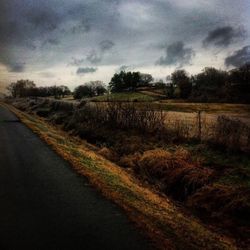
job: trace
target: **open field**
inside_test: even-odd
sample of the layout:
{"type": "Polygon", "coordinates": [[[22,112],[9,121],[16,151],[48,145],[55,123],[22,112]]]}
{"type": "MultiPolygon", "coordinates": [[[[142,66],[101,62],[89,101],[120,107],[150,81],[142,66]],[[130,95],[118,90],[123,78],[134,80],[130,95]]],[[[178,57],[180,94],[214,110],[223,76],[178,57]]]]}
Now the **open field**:
{"type": "MultiPolygon", "coordinates": [[[[196,119],[197,112],[201,111],[203,116],[206,120],[211,122],[215,121],[219,115],[225,115],[235,119],[239,119],[248,124],[250,124],[250,104],[237,104],[215,103],[197,103],[185,102],[179,99],[164,99],[162,93],[157,93],[150,91],[142,90],[137,92],[117,93],[96,97],[83,99],[89,102],[97,102],[104,105],[108,102],[113,101],[125,102],[129,101],[132,102],[136,102],[137,107],[144,106],[148,102],[150,106],[156,109],[161,109],[166,111],[171,118],[177,118],[184,119],[191,122],[196,119]]],[[[74,100],[72,96],[63,99],[66,101],[75,102],[77,103],[79,101],[74,100]]]]}

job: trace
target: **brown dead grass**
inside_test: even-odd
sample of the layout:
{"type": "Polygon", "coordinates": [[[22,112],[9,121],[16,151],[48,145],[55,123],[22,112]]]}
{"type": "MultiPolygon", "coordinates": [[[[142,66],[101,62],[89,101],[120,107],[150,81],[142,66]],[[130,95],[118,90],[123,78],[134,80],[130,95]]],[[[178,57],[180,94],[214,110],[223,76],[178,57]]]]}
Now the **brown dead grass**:
{"type": "Polygon", "coordinates": [[[101,148],[99,151],[98,149],[98,154],[99,154],[109,160],[114,162],[118,161],[118,157],[119,158],[116,152],[115,153],[112,149],[105,147],[101,148]]]}
{"type": "Polygon", "coordinates": [[[191,158],[190,154],[186,149],[179,148],[173,153],[169,152],[165,150],[161,149],[150,150],[145,152],[144,153],[138,163],[135,167],[135,172],[141,176],[145,176],[148,181],[152,183],[157,183],[164,192],[170,195],[176,199],[181,201],[185,200],[188,196],[192,194],[205,185],[209,183],[213,175],[213,170],[206,168],[200,166],[199,162],[193,162],[191,158]]]}
{"type": "MultiPolygon", "coordinates": [[[[44,140],[60,155],[66,160],[70,162],[72,166],[78,173],[88,177],[89,181],[103,193],[108,198],[113,200],[127,211],[128,216],[147,232],[148,232],[152,240],[157,243],[163,249],[236,249],[233,241],[212,232],[194,218],[185,215],[170,201],[165,197],[161,197],[141,184],[134,177],[124,170],[89,149],[84,143],[80,144],[78,140],[70,137],[65,133],[56,129],[36,117],[28,115],[8,106],[21,120],[44,140]]],[[[166,167],[169,168],[178,168],[179,164],[172,157],[166,167]]],[[[167,153],[159,152],[160,159],[164,159],[171,156],[167,153]]],[[[144,157],[142,162],[146,163],[145,158],[153,154],[148,152],[144,157]]]]}
{"type": "Polygon", "coordinates": [[[227,186],[220,184],[212,184],[204,187],[197,192],[188,199],[187,204],[189,207],[205,216],[213,222],[220,223],[232,234],[238,239],[239,243],[243,249],[248,249],[250,242],[250,237],[249,239],[250,231],[250,191],[244,188],[239,187],[227,186]]]}
{"type": "Polygon", "coordinates": [[[140,160],[141,156],[141,154],[139,153],[134,153],[136,154],[132,154],[126,155],[122,157],[121,158],[119,162],[119,165],[124,167],[127,168],[135,169],[138,161],[140,160]]]}

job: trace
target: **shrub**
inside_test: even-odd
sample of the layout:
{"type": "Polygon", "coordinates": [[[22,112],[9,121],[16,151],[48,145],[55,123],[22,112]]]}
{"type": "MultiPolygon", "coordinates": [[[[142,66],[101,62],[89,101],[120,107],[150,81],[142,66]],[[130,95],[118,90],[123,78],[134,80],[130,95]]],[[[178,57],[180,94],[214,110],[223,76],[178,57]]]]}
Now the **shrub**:
{"type": "Polygon", "coordinates": [[[237,151],[241,150],[245,147],[248,147],[249,133],[249,128],[241,121],[237,119],[232,119],[225,116],[218,116],[216,124],[214,130],[214,136],[213,140],[215,144],[221,145],[230,150],[237,151]]]}
{"type": "Polygon", "coordinates": [[[105,158],[111,161],[115,161],[114,162],[118,160],[118,156],[112,149],[105,147],[102,148],[97,152],[105,158]]]}
{"type": "MultiPolygon", "coordinates": [[[[204,187],[188,198],[186,205],[207,218],[213,219],[214,222],[218,223],[229,231],[235,236],[241,239],[248,239],[248,243],[249,241],[250,212],[250,192],[248,188],[228,186],[221,184],[212,184],[204,187]]],[[[244,250],[248,248],[249,244],[244,248],[244,250]]],[[[239,243],[242,244],[241,240],[239,243]]]]}
{"type": "Polygon", "coordinates": [[[61,111],[72,112],[74,109],[74,104],[69,102],[59,101],[53,101],[51,104],[51,109],[54,111],[61,111]]]}
{"type": "Polygon", "coordinates": [[[117,153],[118,152],[119,155],[126,155],[133,154],[136,152],[144,151],[142,138],[138,136],[134,136],[120,135],[120,137],[117,142],[116,141],[114,146],[117,153]]]}
{"type": "Polygon", "coordinates": [[[134,168],[136,173],[141,176],[145,178],[153,184],[158,183],[158,187],[159,185],[163,191],[178,200],[185,200],[189,196],[194,193],[199,189],[210,182],[213,175],[213,171],[207,168],[203,168],[196,162],[192,162],[189,152],[181,148],[179,148],[173,153],[160,149],[145,151],[138,163],[134,168]]]}
{"type": "Polygon", "coordinates": [[[119,162],[119,165],[123,166],[123,167],[135,169],[137,164],[140,159],[141,155],[140,153],[136,153],[134,154],[126,155],[122,157],[121,158],[119,162]]]}

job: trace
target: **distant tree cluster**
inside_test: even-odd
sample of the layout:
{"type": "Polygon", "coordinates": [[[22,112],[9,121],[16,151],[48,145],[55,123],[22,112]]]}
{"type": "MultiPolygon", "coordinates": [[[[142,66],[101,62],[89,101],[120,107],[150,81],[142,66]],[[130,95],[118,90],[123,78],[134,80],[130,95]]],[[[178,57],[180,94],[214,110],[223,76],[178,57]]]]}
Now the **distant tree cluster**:
{"type": "Polygon", "coordinates": [[[81,85],[77,87],[76,87],[73,93],[74,99],[80,99],[86,97],[92,97],[102,95],[107,92],[107,88],[106,90],[104,83],[100,81],[92,81],[90,82],[83,84],[85,85],[81,85]]]}
{"type": "MultiPolygon", "coordinates": [[[[171,78],[171,83],[170,88],[173,88],[173,86],[177,86],[179,90],[179,97],[185,99],[189,97],[191,93],[192,89],[192,84],[190,79],[188,76],[187,72],[184,70],[176,70],[176,71],[172,73],[171,78]]],[[[173,94],[171,95],[174,95],[174,91],[173,94]]]]}
{"type": "Polygon", "coordinates": [[[202,73],[196,75],[191,77],[192,87],[192,91],[190,95],[190,99],[199,101],[208,102],[233,102],[250,103],[250,63],[243,66],[229,71],[218,70],[214,68],[205,68],[202,73]]]}
{"type": "Polygon", "coordinates": [[[147,86],[153,81],[153,77],[149,74],[143,74],[139,72],[129,72],[121,71],[120,73],[116,73],[111,79],[110,84],[109,82],[109,87],[112,92],[117,92],[130,91],[134,90],[139,87],[143,87],[147,86]]]}
{"type": "Polygon", "coordinates": [[[48,97],[53,96],[56,98],[62,98],[66,96],[71,94],[71,92],[68,87],[63,85],[59,86],[38,87],[37,87],[33,81],[27,80],[19,80],[16,82],[11,83],[8,87],[8,91],[10,92],[11,96],[15,98],[22,97],[48,97]]]}
{"type": "Polygon", "coordinates": [[[243,66],[229,71],[218,70],[212,67],[208,67],[204,68],[202,72],[198,74],[189,77],[185,70],[177,70],[171,74],[171,81],[166,88],[167,89],[166,93],[168,98],[179,98],[188,99],[193,101],[206,102],[231,102],[250,103],[250,63],[243,66]]]}

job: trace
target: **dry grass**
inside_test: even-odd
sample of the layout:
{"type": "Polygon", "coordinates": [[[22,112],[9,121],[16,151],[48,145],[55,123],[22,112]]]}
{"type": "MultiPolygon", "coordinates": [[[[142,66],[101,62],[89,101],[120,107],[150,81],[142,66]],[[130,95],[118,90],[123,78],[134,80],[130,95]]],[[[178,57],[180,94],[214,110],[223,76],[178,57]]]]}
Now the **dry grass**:
{"type": "Polygon", "coordinates": [[[99,154],[109,160],[114,162],[118,161],[118,157],[119,158],[116,152],[115,153],[112,149],[105,147],[101,148],[99,151],[98,149],[98,154],[99,154]]]}
{"type": "Polygon", "coordinates": [[[154,184],[158,184],[163,191],[176,199],[182,201],[202,187],[210,182],[213,172],[211,169],[205,168],[200,166],[198,162],[193,162],[189,153],[189,152],[184,149],[180,148],[173,153],[161,149],[157,149],[144,152],[144,153],[138,163],[135,167],[135,172],[141,176],[144,176],[149,181],[154,184]]]}
{"type": "MultiPolygon", "coordinates": [[[[132,102],[125,103],[119,102],[113,102],[103,105],[96,103],[90,103],[83,101],[78,105],[67,102],[40,98],[36,100],[24,99],[20,101],[17,100],[13,105],[22,110],[26,110],[30,112],[34,112],[40,116],[48,118],[48,120],[58,124],[63,124],[67,130],[74,130],[74,132],[83,138],[89,139],[91,142],[98,141],[105,141],[105,137],[104,128],[110,130],[137,131],[137,134],[142,134],[148,135],[153,134],[159,139],[176,143],[197,139],[204,142],[211,141],[221,145],[226,148],[246,151],[250,150],[250,129],[246,124],[241,121],[218,115],[210,119],[205,112],[199,112],[191,114],[175,113],[164,112],[161,106],[155,107],[150,104],[144,104],[139,106],[132,102]],[[238,125],[245,129],[237,129],[238,125]]],[[[131,154],[139,149],[128,152],[124,154],[131,154]]],[[[126,145],[132,145],[132,143],[123,143],[126,145]]],[[[115,148],[121,148],[118,144],[115,148]]]]}
{"type": "MultiPolygon", "coordinates": [[[[236,249],[234,243],[227,238],[212,232],[203,225],[197,220],[184,214],[170,201],[165,197],[161,197],[144,186],[126,171],[90,150],[88,145],[76,139],[69,137],[65,132],[59,131],[42,120],[19,111],[11,107],[9,107],[21,120],[44,140],[60,155],[66,160],[70,162],[72,166],[78,173],[88,177],[89,181],[103,193],[107,198],[111,199],[124,208],[130,218],[134,221],[141,227],[148,232],[152,239],[163,249],[236,249]]],[[[178,165],[174,159],[170,159],[172,163],[167,167],[173,167],[178,165]]],[[[162,157],[168,157],[161,152],[158,154],[162,157]]]]}
{"type": "Polygon", "coordinates": [[[122,157],[121,158],[119,162],[119,165],[124,167],[127,168],[136,169],[137,164],[141,157],[141,154],[139,153],[134,153],[136,154],[132,154],[126,155],[122,157]]]}
{"type": "Polygon", "coordinates": [[[229,149],[230,150],[239,151],[241,150],[250,151],[250,129],[246,124],[241,121],[237,119],[231,119],[227,117],[223,116],[219,116],[217,120],[217,122],[214,129],[214,136],[213,141],[217,144],[229,149]]]}
{"type": "Polygon", "coordinates": [[[218,222],[224,226],[238,240],[241,245],[242,249],[249,249],[250,239],[249,240],[250,230],[249,228],[250,224],[250,191],[244,188],[239,187],[227,186],[220,184],[214,184],[205,187],[201,189],[188,199],[187,205],[194,210],[194,209],[208,218],[212,221],[218,222]]]}
{"type": "Polygon", "coordinates": [[[217,103],[198,103],[178,102],[178,100],[162,100],[161,102],[164,106],[165,104],[165,109],[172,110],[172,111],[189,112],[196,112],[200,110],[204,111],[207,113],[240,113],[238,112],[250,113],[250,105],[248,104],[237,104],[217,103]]]}

